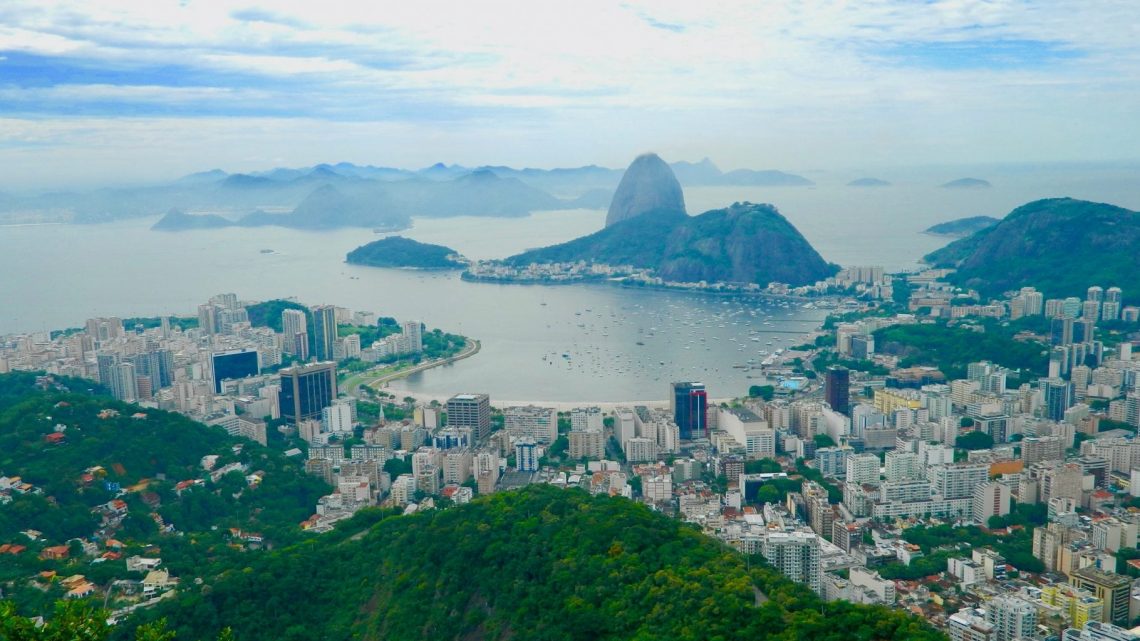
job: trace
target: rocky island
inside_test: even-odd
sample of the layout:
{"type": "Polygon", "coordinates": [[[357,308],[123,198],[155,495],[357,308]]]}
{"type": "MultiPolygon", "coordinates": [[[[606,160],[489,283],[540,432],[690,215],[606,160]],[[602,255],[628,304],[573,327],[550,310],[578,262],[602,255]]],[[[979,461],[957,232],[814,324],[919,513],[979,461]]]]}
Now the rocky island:
{"type": "Polygon", "coordinates": [[[605,228],[593,234],[557,245],[525,252],[507,259],[474,265],[465,275],[465,279],[516,282],[570,282],[595,279],[632,278],[649,284],[712,283],[743,287],[763,287],[775,282],[796,286],[811,284],[837,273],[838,267],[826,262],[788,220],[772,205],[742,202],[695,216],[687,215],[680,186],[669,166],[654,154],[645,154],[634,160],[623,178],[610,207],[605,228]]]}
{"type": "Polygon", "coordinates": [[[358,247],[347,254],[346,262],[350,264],[376,267],[433,270],[463,269],[468,262],[457,251],[444,246],[419,242],[411,239],[399,236],[390,236],[358,247]]]}

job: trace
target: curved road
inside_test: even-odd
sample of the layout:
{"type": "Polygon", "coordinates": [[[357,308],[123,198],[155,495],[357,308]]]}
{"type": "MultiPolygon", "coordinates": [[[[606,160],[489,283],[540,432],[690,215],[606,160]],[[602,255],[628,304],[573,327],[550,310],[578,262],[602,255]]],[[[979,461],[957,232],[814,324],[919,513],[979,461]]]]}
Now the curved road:
{"type": "Polygon", "coordinates": [[[455,355],[444,359],[439,359],[421,363],[412,367],[387,373],[370,380],[352,385],[351,389],[347,390],[349,394],[356,395],[358,388],[364,385],[377,391],[391,381],[406,377],[412,374],[458,361],[473,356],[481,350],[481,344],[478,340],[468,339],[468,344],[462,351],[455,355]]]}

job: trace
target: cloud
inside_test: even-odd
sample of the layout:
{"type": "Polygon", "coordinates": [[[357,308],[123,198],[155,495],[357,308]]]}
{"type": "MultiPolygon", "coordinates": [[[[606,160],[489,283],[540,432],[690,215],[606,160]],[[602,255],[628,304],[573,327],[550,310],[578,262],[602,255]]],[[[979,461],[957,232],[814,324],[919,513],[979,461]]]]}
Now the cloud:
{"type": "MultiPolygon", "coordinates": [[[[656,147],[707,145],[698,155],[736,154],[740,164],[778,166],[793,155],[809,163],[859,161],[862,142],[890,140],[899,159],[963,152],[972,144],[987,158],[995,151],[1059,158],[1073,152],[1070,136],[1062,134],[1077,113],[1090,122],[1086,134],[1102,139],[1105,156],[1140,145],[1140,134],[1125,114],[1139,108],[1140,58],[1133,25],[1140,23],[1140,4],[1129,2],[1080,3],[1069,0],[1041,3],[1016,0],[867,0],[857,3],[823,0],[805,3],[578,2],[561,4],[495,0],[477,3],[363,3],[346,0],[229,3],[197,0],[105,0],[95,3],[66,0],[9,0],[0,9],[0,115],[39,122],[81,118],[129,138],[147,117],[194,130],[182,119],[230,117],[261,123],[266,116],[359,135],[350,123],[368,123],[390,136],[415,131],[445,159],[447,140],[463,141],[485,151],[510,134],[545,140],[545,147],[531,146],[529,165],[585,160],[589,150],[561,139],[591,140],[599,131],[626,143],[642,139],[656,147]],[[966,138],[958,141],[932,134],[932,122],[966,138]],[[768,156],[748,163],[748,154],[768,156]]],[[[311,142],[335,158],[332,135],[311,142]]]]}

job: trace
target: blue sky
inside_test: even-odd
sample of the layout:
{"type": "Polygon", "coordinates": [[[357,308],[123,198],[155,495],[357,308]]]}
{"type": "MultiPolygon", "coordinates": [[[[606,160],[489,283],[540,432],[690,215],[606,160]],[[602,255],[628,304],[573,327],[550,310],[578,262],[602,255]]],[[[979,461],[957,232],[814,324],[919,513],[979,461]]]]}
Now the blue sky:
{"type": "Polygon", "coordinates": [[[1140,111],[1140,3],[982,0],[707,3],[677,2],[479,2],[360,3],[345,0],[257,2],[174,0],[72,2],[9,0],[0,9],[0,188],[159,180],[215,166],[233,171],[345,161],[416,168],[436,161],[552,167],[596,163],[619,167],[647,148],[677,159],[710,156],[724,167],[797,169],[935,163],[1135,160],[1140,138],[1134,119],[1140,111]]]}

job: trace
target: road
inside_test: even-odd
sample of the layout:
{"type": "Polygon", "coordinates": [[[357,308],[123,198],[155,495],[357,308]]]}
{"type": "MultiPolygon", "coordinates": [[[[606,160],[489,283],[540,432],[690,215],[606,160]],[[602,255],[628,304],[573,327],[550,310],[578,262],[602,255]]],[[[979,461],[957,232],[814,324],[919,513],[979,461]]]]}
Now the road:
{"type": "Polygon", "coordinates": [[[356,395],[359,387],[366,386],[378,391],[390,382],[410,375],[419,372],[458,361],[472,356],[480,351],[481,345],[478,340],[468,339],[468,344],[462,351],[451,357],[423,362],[415,366],[388,372],[370,380],[367,377],[367,372],[353,376],[345,381],[346,392],[352,395],[356,395]]]}

